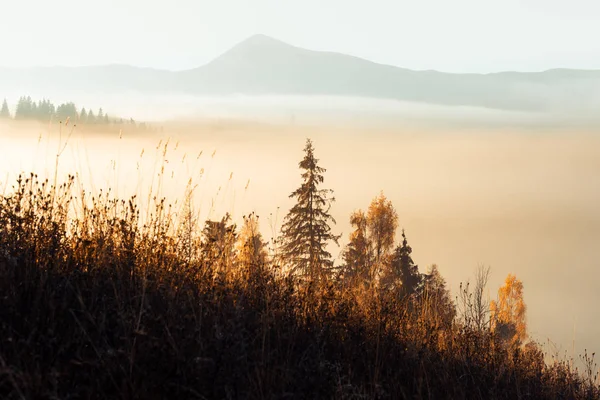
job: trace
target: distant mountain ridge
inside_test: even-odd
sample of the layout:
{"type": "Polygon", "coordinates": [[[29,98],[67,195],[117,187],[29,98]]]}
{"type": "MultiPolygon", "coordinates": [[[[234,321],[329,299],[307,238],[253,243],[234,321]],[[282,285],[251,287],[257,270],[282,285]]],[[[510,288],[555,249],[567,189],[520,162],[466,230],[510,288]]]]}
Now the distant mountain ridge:
{"type": "Polygon", "coordinates": [[[561,112],[592,112],[600,107],[600,71],[590,70],[555,69],[542,72],[507,72],[484,74],[467,73],[459,74],[434,71],[417,71],[373,62],[345,54],[302,49],[263,35],[255,35],[242,42],[204,66],[184,71],[170,71],[119,65],[83,67],[0,68],[0,97],[3,91],[18,90],[21,94],[28,90],[47,91],[49,97],[54,90],[91,91],[108,92],[131,91],[147,93],[187,94],[203,96],[223,96],[235,94],[258,95],[307,95],[352,96],[418,102],[431,104],[472,106],[506,110],[561,112]]]}

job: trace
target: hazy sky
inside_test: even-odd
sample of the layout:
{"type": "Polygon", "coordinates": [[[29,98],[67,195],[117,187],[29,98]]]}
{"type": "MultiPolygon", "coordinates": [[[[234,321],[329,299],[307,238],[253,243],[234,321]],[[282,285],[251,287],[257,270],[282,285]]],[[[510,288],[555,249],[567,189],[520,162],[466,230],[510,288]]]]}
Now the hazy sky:
{"type": "Polygon", "coordinates": [[[534,71],[558,67],[600,69],[600,3],[596,0],[409,0],[103,0],[0,0],[0,33],[1,41],[0,66],[81,65],[120,63],[159,68],[182,69],[200,66],[252,34],[262,33],[301,47],[344,52],[379,62],[417,69],[433,69],[455,72],[490,72],[502,70],[534,71]]]}

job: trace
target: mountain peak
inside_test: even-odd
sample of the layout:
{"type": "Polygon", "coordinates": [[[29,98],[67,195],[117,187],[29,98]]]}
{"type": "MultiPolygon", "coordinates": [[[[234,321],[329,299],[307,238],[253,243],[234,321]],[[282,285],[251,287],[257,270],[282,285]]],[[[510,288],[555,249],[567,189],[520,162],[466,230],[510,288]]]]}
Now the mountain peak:
{"type": "Polygon", "coordinates": [[[264,53],[281,51],[287,49],[294,49],[295,47],[284,42],[263,34],[255,34],[234,46],[229,52],[241,52],[246,54],[256,52],[264,53]]]}
{"type": "Polygon", "coordinates": [[[240,43],[242,45],[266,45],[281,44],[285,44],[284,42],[263,34],[256,34],[249,37],[240,43]]]}
{"type": "Polygon", "coordinates": [[[248,38],[234,46],[229,50],[213,61],[208,65],[231,66],[238,66],[254,62],[266,62],[282,56],[286,54],[292,54],[299,50],[293,46],[263,34],[256,34],[248,38]]]}

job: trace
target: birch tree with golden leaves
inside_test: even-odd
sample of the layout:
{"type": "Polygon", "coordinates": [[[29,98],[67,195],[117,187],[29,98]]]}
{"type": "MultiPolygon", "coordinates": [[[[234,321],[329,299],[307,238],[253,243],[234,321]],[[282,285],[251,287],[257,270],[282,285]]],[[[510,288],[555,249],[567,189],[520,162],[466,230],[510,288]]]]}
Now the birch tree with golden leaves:
{"type": "Polygon", "coordinates": [[[260,232],[258,218],[253,212],[250,215],[242,217],[244,221],[237,240],[236,249],[239,266],[243,273],[250,275],[260,271],[265,267],[267,260],[267,254],[266,245],[260,232]]]}
{"type": "Polygon", "coordinates": [[[526,307],[523,297],[523,283],[512,274],[508,274],[504,284],[498,291],[498,301],[492,301],[490,305],[492,329],[503,340],[513,345],[521,345],[527,337],[526,316],[526,307]]]}
{"type": "Polygon", "coordinates": [[[434,263],[428,270],[427,274],[424,275],[424,286],[420,298],[422,315],[437,326],[442,327],[446,329],[450,329],[456,315],[456,308],[452,300],[450,292],[447,287],[446,282],[439,271],[438,267],[434,263]]]}
{"type": "Polygon", "coordinates": [[[382,191],[380,195],[373,199],[368,209],[367,216],[367,221],[368,238],[372,246],[373,252],[373,270],[371,274],[371,279],[375,279],[389,262],[390,256],[394,245],[396,230],[398,226],[398,215],[391,202],[385,196],[382,191]]]}

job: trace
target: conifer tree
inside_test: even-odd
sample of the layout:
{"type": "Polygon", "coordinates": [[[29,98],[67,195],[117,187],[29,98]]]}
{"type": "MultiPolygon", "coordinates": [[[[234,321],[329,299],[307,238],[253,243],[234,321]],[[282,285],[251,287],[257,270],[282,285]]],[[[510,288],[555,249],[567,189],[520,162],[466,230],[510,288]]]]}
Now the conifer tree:
{"type": "Polygon", "coordinates": [[[367,234],[367,218],[365,214],[361,209],[352,213],[350,218],[350,222],[354,230],[350,235],[349,239],[349,243],[343,255],[345,264],[344,273],[347,278],[356,279],[360,281],[364,281],[368,279],[372,261],[372,253],[370,243],[367,234]]]}
{"type": "Polygon", "coordinates": [[[51,120],[55,115],[56,111],[54,104],[53,104],[48,100],[45,99],[40,102],[39,101],[38,110],[39,117],[42,122],[47,122],[51,120]]]}
{"type": "Polygon", "coordinates": [[[90,109],[87,116],[87,123],[91,125],[96,123],[96,118],[93,112],[94,111],[90,109]]]}
{"type": "Polygon", "coordinates": [[[68,103],[64,103],[58,106],[56,110],[56,116],[58,120],[66,123],[67,120],[71,120],[75,122],[79,118],[79,114],[74,103],[70,102],[68,103]]]}
{"type": "Polygon", "coordinates": [[[7,101],[8,100],[4,99],[2,105],[0,109],[0,118],[9,118],[11,117],[7,102],[7,101]]]}
{"type": "Polygon", "coordinates": [[[403,297],[412,295],[418,292],[423,280],[421,275],[418,270],[418,266],[414,264],[411,256],[412,250],[411,246],[408,244],[404,229],[402,232],[402,244],[395,249],[391,263],[392,274],[399,279],[400,287],[400,293],[403,297]]]}
{"type": "Polygon", "coordinates": [[[33,117],[33,104],[34,104],[32,99],[30,96],[26,96],[28,97],[25,100],[25,118],[30,119],[33,117]]]}
{"type": "Polygon", "coordinates": [[[84,108],[86,107],[82,108],[80,112],[79,119],[80,123],[86,123],[87,121],[88,115],[86,109],[84,108]]]}
{"type": "Polygon", "coordinates": [[[36,119],[40,121],[44,121],[46,117],[46,111],[45,100],[38,100],[37,105],[36,119]]]}
{"type": "Polygon", "coordinates": [[[326,248],[327,244],[332,241],[337,244],[340,237],[331,233],[330,223],[335,224],[335,220],[329,213],[331,205],[334,200],[332,196],[333,190],[318,188],[324,181],[323,174],[326,170],[318,165],[319,160],[315,158],[313,143],[308,138],[304,149],[305,155],[298,167],[303,171],[301,175],[303,181],[300,187],[291,194],[289,198],[295,198],[297,202],[289,211],[284,220],[282,228],[282,245],[281,250],[283,259],[290,267],[292,272],[297,274],[312,282],[319,282],[327,276],[333,265],[330,254],[326,248]]]}
{"type": "Polygon", "coordinates": [[[25,97],[20,97],[15,110],[15,119],[24,119],[28,118],[28,107],[27,98],[25,97]]]}

